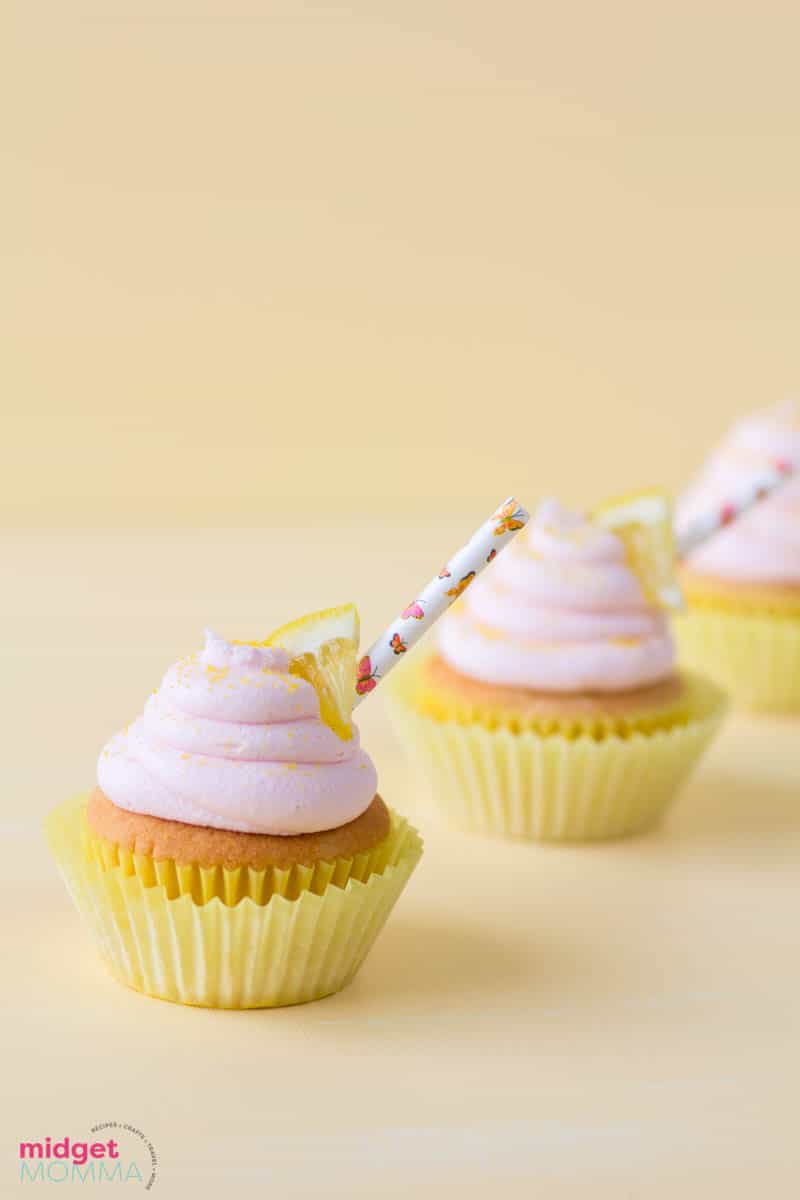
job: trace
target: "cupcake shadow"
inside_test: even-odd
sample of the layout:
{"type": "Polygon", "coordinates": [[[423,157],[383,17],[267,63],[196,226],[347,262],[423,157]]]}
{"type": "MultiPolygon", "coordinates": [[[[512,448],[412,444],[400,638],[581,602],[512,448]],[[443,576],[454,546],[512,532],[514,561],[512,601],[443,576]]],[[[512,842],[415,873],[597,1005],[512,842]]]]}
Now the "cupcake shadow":
{"type": "Polygon", "coordinates": [[[494,936],[468,923],[440,918],[424,919],[404,918],[398,914],[372,954],[372,971],[365,972],[362,988],[371,987],[370,973],[380,980],[381,990],[396,1000],[441,1001],[450,996],[468,996],[479,1001],[481,996],[497,997],[499,991],[512,990],[531,976],[531,960],[537,957],[537,949],[527,942],[494,936]]]}
{"type": "Polygon", "coordinates": [[[800,832],[800,787],[786,780],[769,778],[754,767],[752,773],[745,774],[719,770],[707,770],[686,793],[675,816],[666,826],[684,839],[715,842],[719,844],[747,839],[776,841],[787,835],[800,832]]]}

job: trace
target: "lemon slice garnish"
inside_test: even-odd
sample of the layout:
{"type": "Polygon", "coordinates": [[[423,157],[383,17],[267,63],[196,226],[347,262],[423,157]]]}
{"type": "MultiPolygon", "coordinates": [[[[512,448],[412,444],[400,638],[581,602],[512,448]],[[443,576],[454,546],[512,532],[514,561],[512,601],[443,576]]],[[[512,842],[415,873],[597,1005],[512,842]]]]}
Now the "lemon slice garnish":
{"type": "Polygon", "coordinates": [[[290,672],[306,680],[313,685],[319,697],[321,719],[344,741],[352,738],[351,718],[355,695],[356,664],[360,633],[358,612],[354,605],[349,604],[309,614],[283,626],[273,633],[261,645],[284,648],[290,655],[290,672]]]}
{"type": "Polygon", "coordinates": [[[629,564],[641,582],[645,597],[652,603],[671,609],[683,607],[683,598],[675,572],[676,557],[671,502],[665,494],[654,491],[634,494],[604,503],[591,514],[594,522],[617,535],[623,543],[629,564]]]}

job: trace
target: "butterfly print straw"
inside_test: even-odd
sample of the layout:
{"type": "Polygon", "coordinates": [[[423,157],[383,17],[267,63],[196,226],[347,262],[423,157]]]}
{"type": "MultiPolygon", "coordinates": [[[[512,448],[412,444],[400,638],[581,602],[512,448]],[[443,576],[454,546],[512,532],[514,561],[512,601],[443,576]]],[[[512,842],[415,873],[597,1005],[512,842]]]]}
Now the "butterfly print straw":
{"type": "Polygon", "coordinates": [[[438,618],[527,523],[530,515],[511,497],[476,531],[468,543],[454,554],[438,574],[399,615],[370,648],[358,663],[355,705],[372,691],[394,666],[420,639],[438,618]]]}
{"type": "Polygon", "coordinates": [[[775,461],[746,485],[738,495],[699,518],[678,535],[676,547],[678,557],[683,558],[693,550],[775,491],[795,475],[795,469],[792,463],[781,459],[775,461]]]}

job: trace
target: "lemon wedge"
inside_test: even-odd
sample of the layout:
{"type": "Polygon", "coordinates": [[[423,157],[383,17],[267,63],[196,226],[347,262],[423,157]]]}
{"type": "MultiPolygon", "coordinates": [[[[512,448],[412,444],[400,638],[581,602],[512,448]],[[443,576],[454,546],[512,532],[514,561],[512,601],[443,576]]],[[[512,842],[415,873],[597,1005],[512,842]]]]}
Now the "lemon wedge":
{"type": "Polygon", "coordinates": [[[675,571],[676,558],[671,503],[668,497],[659,491],[637,493],[607,502],[590,514],[596,524],[615,533],[624,544],[629,565],[641,582],[646,598],[664,608],[673,609],[683,607],[683,599],[675,571]]]}
{"type": "Polygon", "coordinates": [[[261,645],[284,648],[290,655],[290,672],[306,680],[313,685],[319,696],[321,718],[343,741],[352,739],[351,718],[355,695],[356,664],[360,633],[358,612],[354,605],[349,604],[309,614],[283,626],[273,633],[261,645]]]}

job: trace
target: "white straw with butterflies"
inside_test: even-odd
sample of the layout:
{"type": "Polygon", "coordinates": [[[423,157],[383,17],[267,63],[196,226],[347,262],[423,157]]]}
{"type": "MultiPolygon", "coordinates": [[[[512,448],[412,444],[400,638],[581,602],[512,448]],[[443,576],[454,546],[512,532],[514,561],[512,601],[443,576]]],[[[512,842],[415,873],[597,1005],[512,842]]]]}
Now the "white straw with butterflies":
{"type": "Polygon", "coordinates": [[[794,464],[780,458],[768,466],[747,484],[739,494],[705,514],[679,533],[676,542],[677,557],[683,558],[694,549],[741,516],[758,503],[769,496],[796,475],[794,464]]]}
{"type": "Polygon", "coordinates": [[[358,663],[355,705],[377,687],[398,661],[427,631],[438,618],[527,523],[530,515],[511,497],[475,532],[467,544],[455,553],[439,573],[402,612],[376,641],[358,663]]]}

